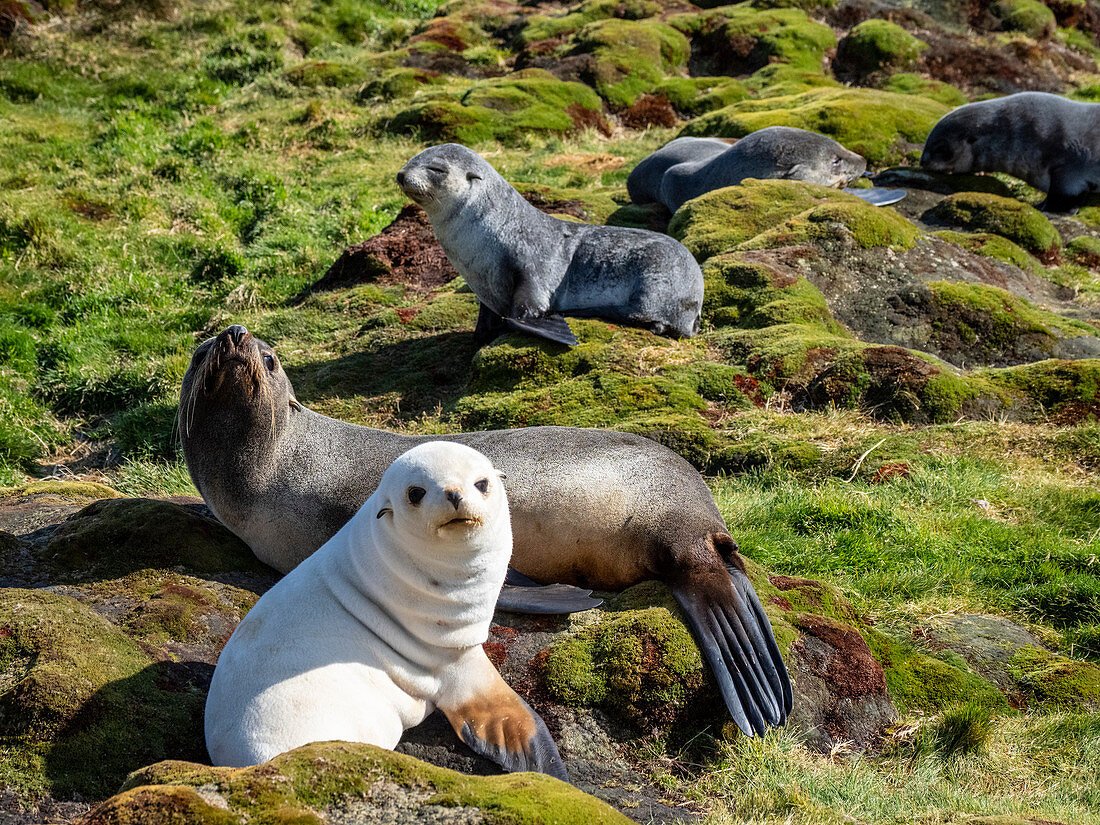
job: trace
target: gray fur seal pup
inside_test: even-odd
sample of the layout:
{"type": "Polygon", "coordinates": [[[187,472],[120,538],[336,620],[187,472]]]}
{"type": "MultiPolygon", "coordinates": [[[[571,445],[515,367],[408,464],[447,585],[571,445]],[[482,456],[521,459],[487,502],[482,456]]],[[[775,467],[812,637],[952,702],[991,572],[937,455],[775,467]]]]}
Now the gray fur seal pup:
{"type": "Polygon", "coordinates": [[[448,258],[480,300],[480,313],[475,334],[480,343],[493,339],[506,324],[571,346],[577,342],[566,322],[552,313],[599,317],[645,327],[660,335],[691,337],[699,331],[704,282],[700,268],[686,248],[672,238],[651,231],[574,223],[544,213],[529,204],[490,164],[468,148],[455,144],[444,144],[428,148],[411,159],[396,176],[401,190],[424,209],[448,258]]]}
{"type": "Polygon", "coordinates": [[[775,126],[755,131],[731,145],[720,148],[713,138],[677,138],[639,164],[628,179],[628,192],[636,173],[634,190],[643,195],[653,194],[653,198],[674,213],[687,201],[713,190],[739,184],[745,178],[799,180],[826,186],[840,187],[861,176],[866,170],[866,160],[826,136],[798,128],[775,126]],[[656,173],[666,161],[676,158],[684,159],[666,166],[655,189],[653,185],[656,173]]]}
{"type": "Polygon", "coordinates": [[[383,473],[378,489],[329,541],[262,596],[237,627],[220,656],[207,697],[204,724],[208,751],[215,765],[251,766],[309,742],[333,740],[364,742],[392,750],[405,730],[418,724],[439,706],[460,738],[474,750],[510,771],[533,770],[568,779],[558,751],[541,718],[505,683],[483,650],[512,547],[507,499],[500,475],[484,455],[452,442],[428,442],[406,451],[383,473]]]}
{"type": "Polygon", "coordinates": [[[976,172],[1006,172],[1047,193],[1047,197],[1039,208],[1053,212],[1073,212],[1100,189],[1100,104],[1074,101],[1050,93],[1024,92],[999,98],[962,105],[938,120],[927,138],[921,159],[921,166],[931,171],[954,174],[976,172]]]}
{"type": "MultiPolygon", "coordinates": [[[[666,582],[683,610],[734,720],[749,736],[784,722],[793,703],[790,683],[769,622],[706,483],[692,465],[670,450],[645,438],[620,432],[556,427],[451,434],[445,438],[477,449],[506,474],[513,535],[512,567],[535,581],[617,590],[650,578],[666,582]]],[[[311,411],[299,403],[272,347],[235,325],[198,346],[182,384],[178,429],[190,474],[206,503],[226,526],[248,544],[259,559],[283,571],[291,570],[335,534],[377,489],[384,469],[409,448],[440,436],[407,436],[342,422],[311,411]]]]}
{"type": "Polygon", "coordinates": [[[680,137],[671,141],[639,162],[630,173],[627,179],[627,190],[630,200],[637,204],[660,203],[660,189],[663,176],[669,168],[685,162],[699,163],[709,160],[731,148],[732,144],[718,138],[702,137],[680,137]]]}

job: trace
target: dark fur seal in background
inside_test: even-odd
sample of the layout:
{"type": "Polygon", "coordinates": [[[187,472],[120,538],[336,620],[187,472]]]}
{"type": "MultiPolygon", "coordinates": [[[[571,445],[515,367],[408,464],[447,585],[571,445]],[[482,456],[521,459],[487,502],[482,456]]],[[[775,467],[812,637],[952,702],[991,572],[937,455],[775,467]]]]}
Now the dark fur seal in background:
{"type": "Polygon", "coordinates": [[[1100,189],[1100,104],[1077,102],[1050,93],[1024,92],[1005,97],[962,105],[939,120],[927,137],[920,164],[930,171],[947,173],[1006,172],[1047,193],[1047,198],[1039,207],[1050,212],[1073,212],[1100,189]]]}
{"type": "Polygon", "coordinates": [[[790,682],[767,617],[749,581],[735,544],[701,475],[676,453],[643,437],[612,431],[548,427],[430,436],[406,436],[342,422],[308,410],[299,403],[273,349],[237,325],[198,346],[181,388],[179,431],[190,475],[211,510],[265,562],[286,573],[334,535],[373,493],[387,467],[406,450],[424,441],[444,439],[465,444],[484,454],[505,475],[514,539],[511,567],[539,583],[557,582],[616,591],[649,578],[667,582],[683,610],[736,724],[749,735],[785,722],[793,702],[790,682]]]}
{"type": "Polygon", "coordinates": [[[629,175],[627,185],[633,201],[641,203],[657,201],[674,213],[687,201],[713,190],[738,184],[746,178],[799,180],[824,186],[841,187],[862,175],[866,169],[866,160],[829,138],[811,131],[789,127],[775,126],[753,132],[731,146],[713,138],[677,138],[642,161],[629,175]]]}
{"type": "Polygon", "coordinates": [[[566,322],[550,313],[604,318],[645,327],[658,334],[689,337],[699,331],[704,282],[700,268],[686,248],[670,237],[644,230],[582,224],[550,216],[533,207],[479,155],[458,144],[445,144],[428,148],[410,160],[396,177],[400,188],[425,211],[449,260],[475,293],[481,304],[476,334],[480,343],[493,339],[507,324],[562,343],[577,343],[566,322]]]}

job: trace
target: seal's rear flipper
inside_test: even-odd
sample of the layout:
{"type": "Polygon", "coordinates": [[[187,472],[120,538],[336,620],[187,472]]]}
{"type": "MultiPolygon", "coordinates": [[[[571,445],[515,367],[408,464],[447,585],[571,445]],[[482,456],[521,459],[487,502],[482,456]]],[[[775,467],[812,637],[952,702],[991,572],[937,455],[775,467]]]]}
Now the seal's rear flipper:
{"type": "Polygon", "coordinates": [[[537,771],[568,782],[568,776],[555,743],[540,716],[506,684],[486,657],[484,663],[488,670],[479,669],[477,691],[472,700],[453,708],[439,704],[455,732],[471,749],[510,772],[537,771]]]}
{"type": "Polygon", "coordinates": [[[561,316],[548,315],[540,317],[528,317],[521,319],[506,316],[504,320],[507,325],[516,330],[529,333],[552,341],[570,346],[576,346],[578,342],[567,322],[561,316]]]}
{"type": "Polygon", "coordinates": [[[854,195],[876,206],[884,206],[899,202],[906,197],[907,193],[904,189],[887,189],[875,187],[862,189],[849,187],[841,190],[847,193],[854,195]]]}
{"type": "Polygon", "coordinates": [[[790,681],[767,616],[745,573],[733,565],[727,570],[716,564],[715,570],[695,572],[672,587],[673,594],[686,616],[702,652],[713,672],[726,705],[739,728],[747,735],[762,735],[768,727],[781,725],[786,721],[794,701],[790,681]]]}

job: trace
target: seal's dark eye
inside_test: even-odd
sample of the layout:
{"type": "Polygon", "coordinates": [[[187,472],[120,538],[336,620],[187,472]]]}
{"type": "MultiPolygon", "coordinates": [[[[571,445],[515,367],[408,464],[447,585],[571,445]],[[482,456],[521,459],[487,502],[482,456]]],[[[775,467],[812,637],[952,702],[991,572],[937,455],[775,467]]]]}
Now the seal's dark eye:
{"type": "Polygon", "coordinates": [[[433,166],[429,166],[427,170],[439,174],[446,174],[446,170],[444,168],[433,166]]]}
{"type": "Polygon", "coordinates": [[[483,494],[487,494],[489,484],[488,479],[482,479],[477,481],[474,485],[478,491],[483,494]]]}
{"type": "Polygon", "coordinates": [[[274,357],[270,354],[264,354],[263,357],[264,364],[268,371],[274,372],[276,363],[274,357]]]}
{"type": "Polygon", "coordinates": [[[415,506],[418,506],[426,494],[426,490],[418,486],[410,486],[407,491],[407,496],[410,503],[415,506]]]}

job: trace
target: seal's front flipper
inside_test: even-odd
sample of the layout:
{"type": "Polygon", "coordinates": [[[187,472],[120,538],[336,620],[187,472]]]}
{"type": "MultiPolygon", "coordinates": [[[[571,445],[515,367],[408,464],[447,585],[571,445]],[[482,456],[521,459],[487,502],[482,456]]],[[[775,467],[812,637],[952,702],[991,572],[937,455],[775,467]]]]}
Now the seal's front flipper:
{"type": "Polygon", "coordinates": [[[841,190],[846,193],[854,195],[876,206],[884,206],[899,202],[906,197],[907,193],[904,189],[886,189],[877,187],[860,189],[847,187],[841,190]]]}
{"type": "Polygon", "coordinates": [[[502,317],[482,303],[479,303],[479,312],[474,333],[474,340],[479,346],[487,344],[508,330],[502,317]]]}
{"type": "Polygon", "coordinates": [[[767,616],[744,572],[733,565],[727,570],[717,559],[713,569],[693,572],[672,587],[673,594],[686,616],[702,652],[713,672],[726,705],[739,728],[747,735],[762,735],[768,727],[781,725],[786,721],[794,701],[790,681],[767,616]]]}
{"type": "Polygon", "coordinates": [[[540,585],[536,583],[515,585],[509,583],[507,579],[498,597],[496,608],[516,613],[549,615],[574,613],[597,608],[604,600],[591,597],[591,590],[579,588],[569,585],[562,584],[540,585]]]}
{"type": "Polygon", "coordinates": [[[529,333],[552,341],[570,346],[576,346],[578,342],[567,322],[561,316],[551,315],[546,315],[539,317],[527,317],[523,318],[505,317],[504,320],[507,325],[516,330],[529,333]]]}
{"type": "Polygon", "coordinates": [[[461,664],[463,678],[472,694],[469,700],[452,707],[445,704],[445,700],[437,701],[456,733],[471,749],[510,772],[536,771],[567,781],[568,776],[555,743],[540,716],[506,684],[481,649],[477,647],[478,659],[461,664]]]}

